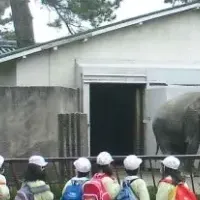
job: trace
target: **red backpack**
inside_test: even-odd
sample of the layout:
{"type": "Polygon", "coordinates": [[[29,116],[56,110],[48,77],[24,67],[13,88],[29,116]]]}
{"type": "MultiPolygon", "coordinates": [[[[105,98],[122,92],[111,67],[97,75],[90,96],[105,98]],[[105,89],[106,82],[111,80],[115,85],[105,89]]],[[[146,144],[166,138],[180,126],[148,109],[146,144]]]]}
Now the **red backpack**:
{"type": "Polygon", "coordinates": [[[175,187],[173,191],[172,190],[171,199],[169,200],[173,199],[171,200],[197,200],[197,198],[195,194],[187,187],[184,184],[184,182],[181,182],[177,185],[174,184],[172,180],[168,179],[164,179],[159,182],[161,182],[170,183],[168,184],[173,184],[175,187]]]}
{"type": "Polygon", "coordinates": [[[107,177],[109,177],[105,174],[102,174],[98,173],[94,175],[91,180],[86,182],[83,186],[83,200],[111,200],[111,199],[102,182],[102,178],[107,177]]]}

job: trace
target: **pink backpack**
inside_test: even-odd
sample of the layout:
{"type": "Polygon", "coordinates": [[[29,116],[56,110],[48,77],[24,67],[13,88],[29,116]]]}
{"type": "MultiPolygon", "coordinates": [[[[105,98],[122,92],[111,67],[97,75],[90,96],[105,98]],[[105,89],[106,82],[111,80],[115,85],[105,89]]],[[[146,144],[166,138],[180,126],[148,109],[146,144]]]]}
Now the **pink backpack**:
{"type": "Polygon", "coordinates": [[[94,175],[91,180],[86,182],[83,186],[83,200],[111,200],[111,199],[102,182],[102,179],[105,177],[109,177],[105,174],[102,174],[98,173],[94,175]]]}

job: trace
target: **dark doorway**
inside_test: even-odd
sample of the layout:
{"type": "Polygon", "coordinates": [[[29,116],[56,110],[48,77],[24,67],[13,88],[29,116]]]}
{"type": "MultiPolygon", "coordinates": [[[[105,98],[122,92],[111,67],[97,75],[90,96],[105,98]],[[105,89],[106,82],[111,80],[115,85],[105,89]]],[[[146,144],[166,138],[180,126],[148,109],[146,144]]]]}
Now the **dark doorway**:
{"type": "Polygon", "coordinates": [[[142,122],[143,116],[143,97],[144,85],[128,84],[90,84],[90,126],[91,148],[91,156],[96,156],[99,152],[103,151],[107,151],[114,155],[126,155],[136,153],[141,154],[143,150],[143,126],[142,122]]]}

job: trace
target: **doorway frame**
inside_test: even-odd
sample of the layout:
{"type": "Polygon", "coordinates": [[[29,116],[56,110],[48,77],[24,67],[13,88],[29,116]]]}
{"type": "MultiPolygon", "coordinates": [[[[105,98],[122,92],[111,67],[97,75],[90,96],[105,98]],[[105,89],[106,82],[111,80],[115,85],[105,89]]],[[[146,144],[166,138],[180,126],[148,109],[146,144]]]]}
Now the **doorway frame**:
{"type": "Polygon", "coordinates": [[[76,84],[81,88],[80,103],[80,107],[82,112],[86,114],[87,114],[87,123],[88,127],[87,138],[88,142],[87,144],[88,152],[88,156],[91,156],[91,147],[90,149],[91,140],[90,133],[91,135],[90,128],[91,124],[90,123],[90,84],[94,83],[99,84],[110,84],[108,83],[116,84],[120,83],[121,84],[140,84],[145,85],[146,88],[148,84],[146,70],[143,68],[138,69],[130,67],[122,67],[124,66],[118,67],[98,67],[94,66],[82,65],[76,63],[76,70],[78,74],[76,74],[76,84]]]}

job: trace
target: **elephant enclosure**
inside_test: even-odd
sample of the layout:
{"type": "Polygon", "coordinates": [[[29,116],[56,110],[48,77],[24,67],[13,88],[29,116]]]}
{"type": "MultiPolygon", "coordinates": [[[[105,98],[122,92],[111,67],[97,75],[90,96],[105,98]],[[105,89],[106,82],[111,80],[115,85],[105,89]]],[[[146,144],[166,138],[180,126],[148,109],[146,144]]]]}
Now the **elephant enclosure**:
{"type": "Polygon", "coordinates": [[[143,122],[142,124],[143,116],[143,103],[144,85],[138,84],[90,84],[90,134],[91,156],[95,156],[101,151],[109,151],[113,155],[125,155],[134,153],[140,155],[144,154],[144,139],[143,122]]]}

